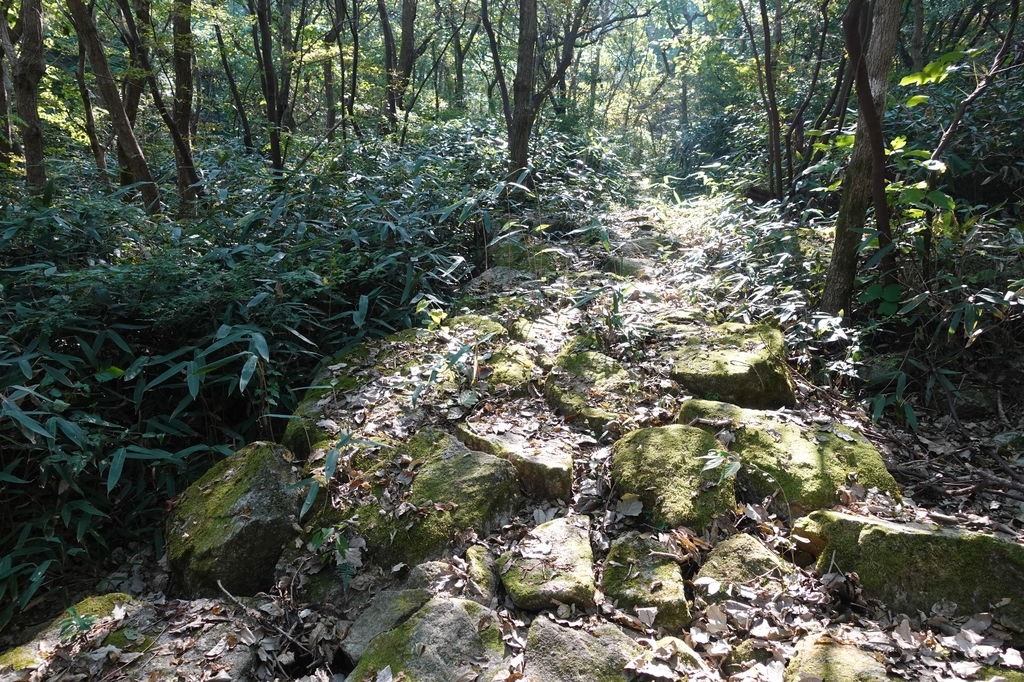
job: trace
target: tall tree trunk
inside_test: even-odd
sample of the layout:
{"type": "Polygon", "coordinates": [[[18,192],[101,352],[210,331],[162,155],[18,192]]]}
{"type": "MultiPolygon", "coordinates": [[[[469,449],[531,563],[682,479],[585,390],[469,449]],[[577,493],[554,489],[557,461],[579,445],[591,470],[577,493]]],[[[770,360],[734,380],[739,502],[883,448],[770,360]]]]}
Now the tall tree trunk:
{"type": "MultiPolygon", "coordinates": [[[[852,51],[850,57],[850,67],[857,76],[858,102],[866,102],[868,98],[861,95],[862,89],[870,98],[870,107],[860,103],[854,147],[843,183],[843,192],[836,224],[832,257],[828,269],[821,305],[821,309],[834,315],[849,309],[857,270],[857,254],[868,205],[877,186],[874,169],[875,159],[872,152],[874,135],[881,135],[880,127],[873,133],[869,128],[869,117],[879,124],[884,114],[888,79],[901,13],[901,0],[877,0],[870,43],[862,64],[855,63],[852,51]],[[868,88],[860,86],[864,80],[868,88]]],[[[852,0],[843,26],[859,21],[859,16],[851,16],[862,7],[863,0],[852,0]]],[[[884,205],[884,184],[881,198],[884,205]]],[[[884,214],[877,219],[888,217],[884,214]]]]}
{"type": "Polygon", "coordinates": [[[497,37],[490,20],[487,0],[481,0],[481,21],[488,39],[495,75],[495,80],[488,86],[488,96],[489,106],[493,99],[492,95],[494,87],[498,87],[501,99],[502,111],[507,129],[512,130],[512,110],[503,67],[501,59],[497,37]]]}
{"type": "Polygon", "coordinates": [[[249,0],[250,13],[256,17],[256,24],[252,29],[260,67],[267,117],[272,169],[277,172],[283,171],[283,157],[280,140],[281,127],[279,117],[277,82],[277,76],[273,58],[269,0],[249,0]]]}
{"type": "Polygon", "coordinates": [[[42,0],[22,0],[19,19],[20,31],[19,45],[21,51],[15,52],[6,18],[0,20],[0,43],[11,67],[20,130],[26,164],[26,183],[32,192],[43,193],[47,184],[43,125],[38,110],[38,85],[45,72],[46,65],[44,54],[42,0]]]}
{"type": "MultiPolygon", "coordinates": [[[[776,94],[776,56],[778,41],[773,45],[766,0],[759,0],[759,4],[763,31],[765,67],[765,82],[768,105],[770,160],[773,166],[774,185],[770,188],[775,198],[781,198],[783,194],[781,127],[780,117],[776,94]]],[[[781,35],[781,21],[777,21],[779,31],[781,35]]]]}
{"type": "Polygon", "coordinates": [[[913,0],[913,8],[914,14],[912,35],[910,49],[913,72],[919,72],[924,69],[925,63],[923,48],[924,16],[924,9],[923,0],[913,0]]]}
{"type": "Polygon", "coordinates": [[[172,12],[174,87],[174,97],[172,118],[182,139],[180,145],[175,145],[175,159],[177,170],[177,187],[181,205],[179,211],[183,215],[190,215],[193,211],[198,188],[193,185],[193,179],[198,180],[191,147],[191,124],[194,87],[192,63],[194,56],[194,45],[191,25],[192,7],[192,0],[174,0],[172,12]]]}
{"type": "Polygon", "coordinates": [[[65,0],[79,32],[79,36],[85,46],[87,55],[97,80],[97,85],[105,103],[120,144],[124,149],[128,165],[136,182],[140,184],[140,191],[148,212],[158,212],[160,208],[160,200],[158,188],[152,177],[143,152],[135,136],[121,101],[117,86],[112,74],[97,31],[91,15],[81,0],[65,0]]]}
{"type": "Polygon", "coordinates": [[[14,133],[10,113],[10,101],[7,83],[7,70],[5,66],[5,59],[2,52],[0,52],[0,162],[7,163],[15,152],[14,147],[14,133]]]}
{"type": "Polygon", "coordinates": [[[417,55],[414,40],[414,27],[417,11],[417,0],[403,0],[402,5],[401,30],[398,57],[396,68],[396,77],[394,83],[395,91],[394,95],[396,103],[399,108],[405,109],[404,98],[410,82],[417,55]]]}
{"type": "Polygon", "coordinates": [[[384,52],[386,87],[386,114],[390,126],[394,127],[397,123],[397,105],[395,80],[396,76],[396,49],[393,31],[391,25],[385,0],[377,0],[377,6],[381,24],[382,34],[384,42],[384,52]]]}
{"type": "Polygon", "coordinates": [[[508,132],[510,161],[510,173],[517,174],[528,167],[529,157],[529,140],[536,115],[533,105],[533,99],[536,75],[536,49],[538,25],[537,12],[537,0],[521,0],[520,5],[518,46],[517,51],[517,68],[513,83],[513,105],[511,121],[508,132]]]}
{"type": "Polygon", "coordinates": [[[87,85],[85,72],[86,58],[85,45],[79,39],[78,44],[78,60],[75,76],[85,115],[85,128],[98,170],[104,183],[110,189],[110,180],[108,176],[104,147],[99,140],[97,132],[91,94],[87,85]]]}
{"type": "Polygon", "coordinates": [[[332,59],[329,55],[323,62],[323,79],[325,91],[327,109],[326,124],[326,137],[328,142],[333,142],[335,136],[335,132],[337,115],[337,108],[334,87],[334,80],[332,59]]]}
{"type": "Polygon", "coordinates": [[[247,115],[227,58],[227,54],[219,25],[214,26],[220,57],[235,105],[243,130],[243,143],[248,153],[254,151],[254,147],[247,115]]]}

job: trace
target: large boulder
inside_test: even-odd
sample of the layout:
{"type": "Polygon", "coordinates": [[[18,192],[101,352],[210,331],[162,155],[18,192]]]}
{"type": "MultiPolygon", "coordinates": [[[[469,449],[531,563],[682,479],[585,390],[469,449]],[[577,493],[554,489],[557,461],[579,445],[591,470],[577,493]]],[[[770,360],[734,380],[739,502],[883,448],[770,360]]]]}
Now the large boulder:
{"type": "Polygon", "coordinates": [[[187,489],[171,513],[167,526],[167,555],[168,565],[180,588],[187,594],[212,596],[221,594],[218,581],[233,595],[250,596],[273,586],[275,566],[284,549],[296,536],[295,526],[302,498],[302,491],[288,488],[296,482],[288,451],[281,446],[257,441],[218,463],[187,489]]]}
{"type": "Polygon", "coordinates": [[[789,513],[799,515],[811,510],[833,506],[840,501],[838,489],[849,484],[853,477],[866,488],[875,488],[899,498],[898,486],[887,470],[877,449],[861,435],[835,421],[801,426],[791,420],[784,420],[776,413],[745,409],[721,402],[698,400],[690,400],[683,404],[676,418],[677,423],[693,423],[713,434],[726,430],[734,438],[727,447],[739,455],[743,466],[740,471],[746,487],[760,497],[772,496],[780,487],[790,506],[789,513]]]}
{"type": "Polygon", "coordinates": [[[534,620],[528,632],[525,659],[524,679],[548,682],[622,682],[627,679],[624,673],[625,666],[643,650],[617,627],[607,624],[599,626],[591,633],[558,625],[542,615],[534,620]]]}
{"type": "Polygon", "coordinates": [[[724,401],[745,407],[760,409],[774,409],[795,404],[794,387],[786,366],[784,341],[780,331],[765,325],[751,326],[729,323],[709,327],[685,326],[676,327],[671,335],[663,334],[662,338],[674,340],[677,347],[664,354],[671,364],[669,375],[694,396],[724,401]]]}
{"type": "Polygon", "coordinates": [[[881,599],[891,611],[912,614],[918,611],[930,613],[933,605],[943,599],[956,602],[960,616],[989,611],[1012,632],[1024,632],[1024,547],[983,534],[955,529],[932,528],[912,523],[901,523],[831,511],[816,511],[797,521],[793,536],[798,543],[818,555],[818,570],[825,574],[835,565],[845,572],[857,572],[867,596],[881,599]]]}
{"type": "Polygon", "coordinates": [[[457,534],[471,530],[482,537],[506,524],[522,500],[514,468],[508,461],[481,452],[470,450],[448,433],[431,427],[420,431],[404,445],[396,449],[395,456],[422,464],[399,503],[383,513],[379,497],[385,492],[375,487],[371,502],[346,511],[340,520],[348,524],[365,539],[370,557],[387,566],[402,563],[412,566],[440,556],[450,547],[457,534]]]}
{"type": "Polygon", "coordinates": [[[458,438],[469,447],[506,459],[515,467],[520,485],[526,494],[536,498],[569,501],[572,495],[573,465],[572,447],[567,439],[551,438],[549,433],[542,439],[530,439],[512,430],[501,433],[481,433],[474,427],[464,423],[456,426],[458,438]]]}
{"type": "Polygon", "coordinates": [[[631,532],[620,537],[613,543],[605,561],[602,586],[607,597],[615,601],[620,609],[653,608],[658,609],[652,624],[678,633],[691,621],[689,605],[685,592],[685,584],[679,565],[671,555],[671,548],[653,535],[631,532]]]}
{"type": "Polygon", "coordinates": [[[671,527],[683,525],[699,531],[711,522],[716,515],[727,513],[735,508],[734,481],[730,478],[719,481],[719,473],[715,471],[704,471],[705,461],[699,458],[720,447],[714,437],[699,429],[683,425],[672,425],[638,430],[630,433],[613,444],[612,477],[620,491],[638,495],[655,525],[666,524],[671,527]]]}
{"type": "Polygon", "coordinates": [[[596,588],[593,570],[593,555],[589,538],[590,518],[586,516],[575,516],[554,519],[535,528],[513,550],[502,555],[497,562],[498,573],[515,606],[528,610],[540,610],[561,604],[571,604],[581,607],[593,606],[596,588]]]}
{"type": "Polygon", "coordinates": [[[454,598],[434,598],[401,625],[374,638],[349,677],[349,682],[370,682],[383,679],[401,679],[409,682],[466,679],[491,680],[505,665],[506,651],[496,613],[472,601],[454,598]],[[391,674],[383,677],[379,674],[386,670],[391,674]]]}
{"type": "Polygon", "coordinates": [[[409,589],[407,590],[383,590],[375,595],[367,606],[354,621],[341,644],[342,651],[352,661],[358,661],[363,655],[372,640],[379,635],[391,629],[417,611],[432,597],[428,589],[409,589]]]}

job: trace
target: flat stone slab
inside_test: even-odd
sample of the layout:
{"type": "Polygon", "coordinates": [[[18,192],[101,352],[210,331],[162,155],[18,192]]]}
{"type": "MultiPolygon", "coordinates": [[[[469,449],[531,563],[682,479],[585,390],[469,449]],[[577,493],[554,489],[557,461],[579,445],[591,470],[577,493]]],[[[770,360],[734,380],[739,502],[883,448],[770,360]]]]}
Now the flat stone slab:
{"type": "Polygon", "coordinates": [[[432,428],[420,430],[408,443],[394,450],[394,457],[405,457],[420,468],[411,474],[411,484],[400,500],[392,499],[388,510],[383,514],[378,496],[384,493],[374,491],[374,501],[346,511],[341,520],[349,523],[365,540],[370,557],[386,566],[402,563],[412,566],[440,556],[450,547],[457,533],[471,529],[481,537],[507,523],[522,500],[513,466],[507,461],[485,453],[470,450],[448,433],[432,428]]]}
{"type": "Polygon", "coordinates": [[[782,560],[755,537],[740,532],[718,543],[707,556],[695,579],[696,590],[708,603],[737,598],[741,588],[762,589],[773,583],[778,584],[784,576],[793,573],[794,569],[782,560]]]}
{"type": "Polygon", "coordinates": [[[717,515],[729,512],[735,508],[734,480],[730,477],[720,481],[718,472],[703,471],[705,460],[697,459],[720,446],[714,437],[702,430],[685,425],[672,425],[633,431],[613,444],[612,477],[621,492],[637,494],[643,504],[644,512],[650,513],[654,525],[666,524],[670,527],[687,526],[699,532],[717,515]]]}
{"type": "Polygon", "coordinates": [[[456,426],[456,433],[460,440],[471,448],[506,459],[515,467],[520,485],[526,494],[536,498],[567,501],[571,499],[573,476],[573,451],[567,438],[561,439],[551,434],[533,434],[529,437],[507,422],[509,429],[496,432],[487,428],[490,424],[460,424],[456,426]]]}
{"type": "Polygon", "coordinates": [[[1024,624],[1024,547],[983,534],[955,529],[932,528],[912,523],[901,523],[831,511],[816,511],[796,522],[794,537],[797,543],[818,556],[818,571],[828,573],[833,564],[846,573],[857,572],[866,595],[882,600],[892,612],[930,613],[933,605],[944,598],[958,604],[957,615],[969,615],[988,611],[1011,632],[1020,633],[1024,624]]]}
{"type": "Polygon", "coordinates": [[[819,638],[807,637],[798,642],[796,655],[786,668],[785,682],[801,682],[808,679],[818,679],[830,682],[883,682],[893,679],[900,679],[888,675],[885,667],[867,651],[862,651],[855,646],[836,642],[826,637],[819,638]]]}
{"type": "Polygon", "coordinates": [[[528,632],[525,659],[524,679],[548,682],[622,682],[626,679],[623,670],[628,663],[642,652],[641,647],[619,629],[611,625],[599,625],[592,633],[561,626],[540,615],[534,620],[528,632]]]}
{"type": "Polygon", "coordinates": [[[341,649],[350,660],[357,661],[361,658],[372,640],[377,636],[389,630],[406,618],[420,609],[432,596],[428,589],[410,589],[408,590],[383,590],[375,595],[367,606],[354,621],[341,645],[341,649]]]}
{"type": "Polygon", "coordinates": [[[559,354],[566,345],[571,337],[570,330],[573,323],[578,319],[580,314],[578,308],[567,311],[543,315],[536,318],[521,318],[511,325],[510,333],[513,338],[521,342],[537,353],[540,366],[547,370],[552,367],[559,354]]]}
{"type": "Polygon", "coordinates": [[[690,623],[691,618],[689,604],[685,592],[685,584],[679,565],[671,556],[671,548],[655,536],[632,532],[615,539],[605,560],[602,587],[607,597],[615,601],[619,609],[630,611],[636,608],[657,608],[653,622],[654,626],[677,632],[690,623]]]}
{"type": "Polygon", "coordinates": [[[562,604],[572,604],[584,608],[593,605],[596,588],[593,570],[593,555],[589,538],[590,518],[586,516],[575,516],[554,519],[535,528],[511,551],[501,555],[496,564],[499,575],[512,601],[517,607],[527,610],[537,611],[562,604]]]}
{"type": "Polygon", "coordinates": [[[617,361],[599,352],[578,349],[575,342],[558,356],[545,381],[545,393],[555,410],[575,422],[583,424],[598,437],[604,435],[610,423],[621,419],[622,415],[628,413],[628,398],[634,391],[634,379],[617,361]]]}
{"type": "Polygon", "coordinates": [[[496,612],[471,601],[455,598],[433,598],[402,624],[374,639],[348,678],[348,682],[372,682],[383,679],[430,682],[461,679],[490,680],[505,664],[506,652],[496,612]]]}
{"type": "Polygon", "coordinates": [[[697,398],[718,400],[754,409],[773,409],[795,405],[794,388],[785,363],[785,349],[783,337],[779,330],[764,325],[754,326],[727,323],[708,327],[685,325],[662,331],[663,342],[676,344],[675,349],[664,352],[662,356],[670,363],[669,376],[697,398]]]}
{"type": "Polygon", "coordinates": [[[253,443],[215,465],[186,490],[172,511],[167,526],[167,559],[170,570],[187,594],[214,596],[222,594],[217,583],[219,579],[228,591],[237,596],[252,596],[273,586],[275,566],[285,547],[297,534],[294,529],[302,498],[302,491],[287,489],[297,481],[290,462],[291,455],[284,447],[267,443],[253,443]]]}
{"type": "Polygon", "coordinates": [[[781,487],[790,506],[789,514],[798,516],[815,509],[833,506],[840,501],[838,489],[849,484],[851,473],[866,489],[875,488],[899,499],[899,488],[886,468],[879,452],[866,438],[837,422],[800,424],[777,413],[745,409],[716,401],[690,400],[683,404],[676,418],[677,423],[693,424],[712,434],[726,431],[733,437],[727,448],[738,454],[743,464],[740,471],[747,488],[762,498],[772,495],[781,487]]]}

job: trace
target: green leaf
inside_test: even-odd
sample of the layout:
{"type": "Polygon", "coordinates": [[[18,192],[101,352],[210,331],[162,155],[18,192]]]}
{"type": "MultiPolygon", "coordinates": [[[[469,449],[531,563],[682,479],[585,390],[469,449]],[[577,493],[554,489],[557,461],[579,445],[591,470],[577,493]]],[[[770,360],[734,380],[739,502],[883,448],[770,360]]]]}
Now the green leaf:
{"type": "Polygon", "coordinates": [[[881,284],[876,284],[870,286],[862,293],[858,299],[859,302],[866,303],[876,300],[882,297],[883,287],[881,284]]]}
{"type": "Polygon", "coordinates": [[[914,310],[929,297],[930,293],[926,291],[919,294],[905,304],[899,311],[899,315],[904,315],[914,310]]]}
{"type": "Polygon", "coordinates": [[[263,334],[258,332],[253,332],[251,338],[256,351],[266,362],[270,362],[269,348],[266,340],[263,334]]]}
{"type": "Polygon", "coordinates": [[[899,284],[895,283],[887,285],[883,290],[882,295],[882,300],[889,302],[899,302],[901,295],[901,288],[899,284]]]}
{"type": "Polygon", "coordinates": [[[10,416],[25,428],[45,438],[51,438],[50,433],[41,425],[21,410],[18,406],[8,399],[3,399],[1,404],[2,411],[10,416]]]}
{"type": "Polygon", "coordinates": [[[929,100],[929,96],[925,95],[916,95],[908,98],[906,105],[909,107],[913,107],[925,102],[929,100]]]}
{"type": "Polygon", "coordinates": [[[933,191],[928,193],[927,197],[935,206],[949,210],[955,210],[955,203],[953,199],[943,192],[938,190],[933,191]]]}
{"type": "Polygon", "coordinates": [[[120,448],[113,453],[107,479],[107,490],[108,494],[112,491],[117,484],[121,476],[123,467],[127,452],[125,448],[120,448]]]}
{"type": "Polygon", "coordinates": [[[320,482],[317,480],[313,480],[300,511],[300,519],[306,515],[314,503],[320,488],[320,482]]]}
{"type": "Polygon", "coordinates": [[[125,374],[125,371],[115,366],[112,366],[108,368],[95,373],[94,378],[100,382],[104,382],[119,378],[125,374]]]}
{"type": "Polygon", "coordinates": [[[239,382],[239,390],[244,391],[256,370],[258,359],[256,355],[250,354],[248,359],[241,371],[239,382]]]}
{"type": "Polygon", "coordinates": [[[361,295],[359,301],[358,309],[353,312],[353,322],[358,329],[364,326],[368,309],[368,297],[365,295],[361,295]]]}

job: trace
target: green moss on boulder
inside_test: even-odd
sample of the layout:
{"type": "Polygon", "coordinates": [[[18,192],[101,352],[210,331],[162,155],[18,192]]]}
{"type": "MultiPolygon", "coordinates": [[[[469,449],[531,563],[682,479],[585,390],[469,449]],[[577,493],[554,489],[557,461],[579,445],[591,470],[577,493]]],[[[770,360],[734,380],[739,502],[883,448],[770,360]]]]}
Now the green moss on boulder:
{"type": "Polygon", "coordinates": [[[669,376],[697,397],[719,400],[750,408],[763,409],[774,409],[795,404],[794,388],[785,363],[785,348],[781,331],[764,325],[752,326],[726,323],[718,326],[697,328],[680,333],[681,347],[666,353],[672,364],[669,376]]]}
{"type": "Polygon", "coordinates": [[[573,343],[558,356],[545,382],[545,393],[551,404],[559,413],[583,422],[597,437],[603,434],[608,423],[619,418],[618,408],[624,408],[624,402],[634,391],[633,380],[629,373],[615,360],[599,352],[579,349],[579,344],[573,343]]]}
{"type": "Polygon", "coordinates": [[[699,585],[697,591],[708,602],[715,602],[736,597],[736,587],[741,586],[759,590],[773,582],[780,583],[783,577],[792,573],[794,568],[784,562],[758,539],[741,532],[717,544],[709,554],[697,575],[697,579],[705,578],[715,580],[721,587],[712,595],[706,584],[699,585]]]}
{"type": "Polygon", "coordinates": [[[629,610],[638,607],[654,607],[658,609],[654,624],[672,631],[679,631],[691,622],[689,603],[686,598],[684,580],[678,563],[668,555],[672,552],[669,547],[651,535],[632,532],[618,538],[612,545],[605,562],[602,586],[606,595],[617,603],[619,608],[629,610]]]}
{"type": "Polygon", "coordinates": [[[512,432],[482,435],[475,432],[469,424],[460,423],[455,426],[457,438],[469,447],[510,461],[516,469],[519,485],[528,496],[544,499],[559,499],[566,501],[572,497],[573,461],[571,446],[556,439],[532,443],[524,437],[512,432]]]}
{"type": "Polygon", "coordinates": [[[638,495],[655,525],[665,524],[671,527],[684,525],[700,531],[717,515],[732,511],[735,506],[734,480],[730,477],[718,483],[719,473],[712,471],[703,471],[705,460],[697,459],[720,446],[713,436],[699,429],[680,424],[633,431],[613,445],[612,476],[620,491],[638,495]]]}
{"type": "Polygon", "coordinates": [[[273,587],[275,566],[284,548],[296,535],[294,528],[303,492],[287,488],[296,482],[287,451],[283,446],[255,442],[215,465],[201,478],[187,489],[172,512],[167,527],[167,564],[185,593],[211,596],[219,594],[218,579],[233,595],[250,596],[273,587]]]}
{"type": "Polygon", "coordinates": [[[813,637],[806,637],[798,643],[796,656],[791,660],[786,670],[785,682],[800,682],[812,676],[827,682],[883,682],[891,679],[886,672],[886,667],[867,651],[863,651],[853,645],[841,644],[825,638],[819,640],[813,637]]]}
{"type": "Polygon", "coordinates": [[[722,420],[732,421],[735,439],[728,448],[739,454],[745,466],[741,470],[746,486],[760,498],[772,495],[780,486],[789,503],[791,515],[801,515],[811,510],[833,506],[839,502],[838,488],[849,483],[849,474],[855,474],[857,480],[867,488],[876,488],[899,499],[898,485],[886,469],[880,454],[864,437],[837,423],[804,428],[790,421],[783,421],[771,413],[741,408],[721,402],[698,400],[690,400],[683,404],[676,418],[677,423],[695,423],[712,434],[720,431],[722,420]],[[700,420],[707,420],[715,424],[701,426],[700,420]]]}
{"type": "Polygon", "coordinates": [[[586,516],[574,516],[554,519],[535,528],[521,541],[517,548],[502,555],[497,562],[498,573],[513,603],[520,608],[528,610],[540,610],[561,604],[573,604],[584,608],[593,605],[596,588],[593,571],[593,555],[589,537],[590,519],[586,516]]]}
{"type": "Polygon", "coordinates": [[[983,534],[953,529],[935,529],[916,524],[906,524],[830,511],[816,511],[797,521],[793,537],[804,544],[819,549],[818,570],[827,572],[833,561],[845,572],[858,572],[866,595],[882,600],[893,612],[914,613],[919,610],[928,614],[934,604],[944,598],[957,603],[962,613],[990,612],[1011,631],[1020,632],[1024,619],[1024,547],[983,534]]]}
{"type": "Polygon", "coordinates": [[[626,664],[642,652],[642,648],[615,626],[606,624],[597,626],[592,633],[558,625],[544,616],[535,618],[528,631],[525,658],[524,679],[548,682],[622,682],[626,679],[623,671],[626,664]]]}
{"type": "Polygon", "coordinates": [[[522,500],[513,467],[509,462],[487,454],[468,449],[448,433],[431,428],[420,431],[396,452],[397,457],[407,453],[410,458],[425,462],[412,483],[406,499],[419,510],[396,518],[393,513],[382,514],[379,504],[371,504],[348,511],[341,519],[353,526],[366,540],[369,556],[386,566],[401,562],[413,566],[441,555],[449,547],[456,533],[472,528],[482,537],[507,522],[522,500]]]}
{"type": "Polygon", "coordinates": [[[381,670],[390,667],[393,678],[414,682],[435,682],[439,680],[454,680],[465,674],[471,680],[472,673],[477,672],[480,680],[489,680],[504,666],[505,650],[497,614],[469,600],[450,598],[436,598],[431,600],[401,625],[374,638],[348,678],[349,682],[372,682],[381,670]]]}

